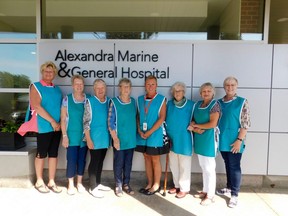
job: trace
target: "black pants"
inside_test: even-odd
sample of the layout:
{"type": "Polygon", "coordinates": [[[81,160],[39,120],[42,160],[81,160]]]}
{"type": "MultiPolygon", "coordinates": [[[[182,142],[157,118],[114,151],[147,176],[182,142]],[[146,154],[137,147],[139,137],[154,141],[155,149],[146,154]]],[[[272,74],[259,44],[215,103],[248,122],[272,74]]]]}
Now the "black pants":
{"type": "Polygon", "coordinates": [[[92,190],[98,186],[101,182],[101,175],[103,167],[103,162],[105,158],[107,150],[108,149],[98,149],[94,150],[90,150],[90,163],[88,169],[89,178],[90,186],[91,190],[92,190]]]}

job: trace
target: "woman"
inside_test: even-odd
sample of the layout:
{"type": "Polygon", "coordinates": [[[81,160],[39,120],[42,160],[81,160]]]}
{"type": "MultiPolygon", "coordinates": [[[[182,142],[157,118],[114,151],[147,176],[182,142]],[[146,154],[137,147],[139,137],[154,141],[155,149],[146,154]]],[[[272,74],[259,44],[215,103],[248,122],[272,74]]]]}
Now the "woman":
{"type": "Polygon", "coordinates": [[[138,97],[138,105],[139,113],[137,122],[138,136],[138,144],[135,150],[143,153],[145,162],[145,166],[148,183],[145,188],[141,188],[139,192],[149,196],[161,191],[160,183],[162,171],[161,168],[160,155],[165,154],[169,152],[169,145],[163,145],[163,123],[165,119],[166,115],[166,101],[165,97],[157,93],[157,78],[151,75],[145,78],[145,86],[146,94],[138,97]]]}
{"type": "Polygon", "coordinates": [[[85,136],[90,153],[90,163],[88,167],[88,170],[90,186],[89,192],[96,198],[100,198],[104,197],[103,191],[110,191],[110,188],[101,184],[101,177],[103,166],[103,162],[105,158],[107,150],[110,144],[110,136],[109,134],[107,120],[109,104],[109,98],[106,97],[106,83],[101,79],[96,79],[93,84],[95,96],[89,97],[86,102],[84,112],[83,124],[85,136]]]}
{"type": "Polygon", "coordinates": [[[67,149],[67,170],[66,175],[68,179],[68,186],[67,193],[70,195],[74,195],[76,191],[74,184],[74,178],[77,173],[77,189],[79,193],[84,193],[85,189],[82,183],[82,180],[85,168],[86,161],[87,149],[86,142],[83,142],[83,122],[84,106],[86,99],[86,94],[82,91],[84,91],[84,78],[79,75],[74,75],[71,79],[72,86],[73,90],[73,94],[69,94],[62,100],[61,117],[62,141],[62,146],[67,149]]]}
{"type": "Polygon", "coordinates": [[[211,83],[204,83],[200,88],[200,95],[203,100],[197,102],[194,109],[193,116],[193,120],[190,125],[189,129],[194,132],[194,151],[198,156],[199,163],[202,170],[203,182],[203,190],[194,196],[202,199],[201,204],[205,206],[210,204],[214,202],[215,191],[216,187],[216,163],[215,159],[218,146],[218,136],[219,132],[217,126],[220,115],[220,107],[217,101],[213,99],[215,92],[214,88],[211,83]]]}
{"type": "Polygon", "coordinates": [[[122,187],[125,192],[130,195],[135,194],[130,185],[130,172],[131,174],[133,156],[136,145],[136,136],[137,132],[136,121],[136,117],[137,111],[136,102],[134,98],[130,97],[131,91],[131,81],[126,78],[122,78],[118,83],[120,96],[112,98],[109,110],[109,115],[108,119],[109,129],[111,136],[113,140],[113,149],[114,155],[113,164],[114,176],[116,184],[115,190],[115,194],[119,197],[123,195],[122,187]]]}
{"type": "Polygon", "coordinates": [[[19,129],[23,135],[29,131],[33,131],[38,132],[37,137],[37,149],[35,161],[36,180],[35,187],[40,193],[47,193],[51,191],[59,194],[62,190],[55,184],[55,177],[57,165],[58,150],[61,137],[60,124],[60,114],[62,95],[60,88],[52,83],[57,74],[57,69],[54,63],[49,61],[41,65],[41,72],[42,78],[41,80],[30,85],[29,105],[26,120],[28,120],[30,115],[32,116],[31,120],[24,123],[19,129]],[[43,172],[45,159],[48,154],[48,158],[49,180],[47,186],[43,179],[43,172]]]}
{"type": "Polygon", "coordinates": [[[237,206],[238,198],[238,194],[240,190],[241,180],[241,160],[245,145],[244,139],[245,139],[247,132],[251,125],[250,120],[250,111],[247,99],[237,96],[238,80],[234,77],[227,77],[224,81],[223,85],[225,90],[226,94],[223,98],[219,100],[222,112],[221,118],[219,122],[219,127],[221,131],[220,138],[219,149],[224,160],[226,171],[227,183],[226,188],[221,189],[215,192],[219,195],[225,195],[229,194],[231,197],[228,206],[232,208],[237,206]]]}
{"type": "Polygon", "coordinates": [[[174,187],[167,192],[171,194],[176,194],[176,198],[184,198],[188,194],[190,190],[191,178],[191,167],[192,145],[192,141],[193,141],[191,132],[187,129],[192,119],[192,113],[194,102],[193,102],[185,97],[186,86],[183,82],[177,82],[172,86],[171,91],[173,98],[167,102],[167,108],[166,121],[167,129],[167,133],[171,140],[173,144],[171,150],[169,154],[171,172],[172,172],[174,187]]]}

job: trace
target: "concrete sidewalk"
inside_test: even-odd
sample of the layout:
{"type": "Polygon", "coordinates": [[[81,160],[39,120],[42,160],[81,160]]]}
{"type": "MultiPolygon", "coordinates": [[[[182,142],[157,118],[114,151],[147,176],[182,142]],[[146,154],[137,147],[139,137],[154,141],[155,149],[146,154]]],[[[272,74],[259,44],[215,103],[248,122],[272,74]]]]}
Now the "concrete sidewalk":
{"type": "MultiPolygon", "coordinates": [[[[288,188],[260,188],[255,189],[248,187],[242,188],[239,197],[239,203],[237,207],[233,209],[227,207],[229,197],[224,197],[216,196],[216,202],[208,206],[200,206],[200,200],[192,196],[197,190],[202,189],[200,185],[193,185],[189,195],[182,199],[178,199],[173,195],[166,193],[165,197],[162,195],[163,191],[155,195],[149,196],[138,193],[138,189],[144,186],[136,182],[131,183],[132,188],[135,190],[135,194],[131,196],[126,194],[122,197],[116,197],[113,191],[105,192],[105,197],[100,199],[92,197],[87,191],[82,194],[78,193],[72,196],[68,196],[66,188],[66,182],[58,183],[63,190],[61,194],[56,194],[52,192],[45,194],[39,193],[34,187],[26,188],[10,188],[0,187],[0,197],[1,215],[21,215],[28,216],[49,215],[53,216],[64,215],[79,215],[83,216],[90,215],[98,215],[102,214],[109,215],[129,216],[142,215],[166,215],[180,216],[189,215],[217,215],[237,215],[242,216],[257,215],[261,216],[288,215],[288,188]]],[[[112,181],[106,183],[106,186],[115,187],[112,181]]],[[[88,190],[88,181],[84,185],[88,190]]]]}

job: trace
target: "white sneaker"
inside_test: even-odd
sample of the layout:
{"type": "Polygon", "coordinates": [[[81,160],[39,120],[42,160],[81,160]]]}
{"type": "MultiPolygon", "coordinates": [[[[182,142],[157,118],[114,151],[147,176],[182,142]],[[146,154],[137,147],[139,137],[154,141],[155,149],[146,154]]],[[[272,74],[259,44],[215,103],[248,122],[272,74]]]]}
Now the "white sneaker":
{"type": "Polygon", "coordinates": [[[97,187],[93,189],[94,190],[89,189],[89,193],[93,196],[97,198],[103,198],[104,196],[104,194],[100,191],[99,191],[97,187]]]}
{"type": "Polygon", "coordinates": [[[238,197],[234,196],[231,196],[228,206],[231,208],[235,208],[237,205],[238,201],[238,197]]]}
{"type": "Polygon", "coordinates": [[[105,191],[109,191],[112,189],[110,187],[102,185],[103,184],[100,184],[97,186],[98,190],[105,191]]]}
{"type": "Polygon", "coordinates": [[[216,194],[219,195],[226,195],[227,196],[231,194],[231,189],[225,188],[221,189],[220,189],[216,191],[216,194]]]}
{"type": "Polygon", "coordinates": [[[85,187],[81,184],[77,184],[77,189],[79,193],[84,193],[86,191],[85,187]]]}
{"type": "Polygon", "coordinates": [[[67,194],[70,195],[74,195],[76,193],[77,189],[74,187],[69,188],[67,190],[67,194]]]}

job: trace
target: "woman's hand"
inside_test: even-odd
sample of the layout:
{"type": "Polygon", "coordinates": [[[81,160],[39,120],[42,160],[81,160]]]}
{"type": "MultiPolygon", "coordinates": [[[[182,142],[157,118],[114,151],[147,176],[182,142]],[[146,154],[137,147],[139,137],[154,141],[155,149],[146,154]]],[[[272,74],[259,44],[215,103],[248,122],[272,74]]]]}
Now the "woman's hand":
{"type": "Polygon", "coordinates": [[[61,126],[59,122],[58,124],[54,119],[53,121],[50,122],[52,123],[50,123],[54,131],[60,131],[61,126]]]}
{"type": "Polygon", "coordinates": [[[234,155],[235,154],[240,152],[240,148],[242,143],[240,140],[236,140],[233,144],[229,145],[232,147],[231,151],[234,155]]]}
{"type": "Polygon", "coordinates": [[[120,150],[120,142],[117,136],[114,140],[113,138],[113,145],[116,150],[120,150]]]}
{"type": "Polygon", "coordinates": [[[63,135],[62,141],[62,145],[64,148],[68,148],[69,144],[69,140],[67,135],[63,135]]]}
{"type": "Polygon", "coordinates": [[[87,140],[87,147],[90,149],[94,149],[94,145],[91,139],[89,140],[87,140]]]}

